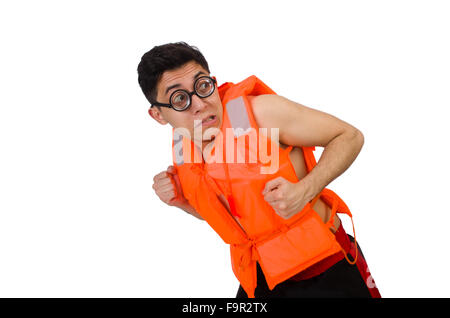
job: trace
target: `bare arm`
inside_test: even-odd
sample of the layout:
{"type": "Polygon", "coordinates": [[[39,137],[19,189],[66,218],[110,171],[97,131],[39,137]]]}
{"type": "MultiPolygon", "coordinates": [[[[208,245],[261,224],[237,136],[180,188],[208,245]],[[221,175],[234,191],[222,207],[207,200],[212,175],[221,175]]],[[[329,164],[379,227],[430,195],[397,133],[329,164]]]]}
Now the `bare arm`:
{"type": "Polygon", "coordinates": [[[186,201],[184,205],[178,206],[179,208],[192,215],[201,220],[204,220],[200,215],[195,209],[194,207],[193,207],[186,201]]]}
{"type": "Polygon", "coordinates": [[[277,95],[262,95],[250,98],[255,119],[259,127],[272,128],[279,128],[279,137],[281,143],[294,146],[322,146],[324,150],[316,167],[302,179],[302,183],[307,185],[308,192],[307,199],[312,199],[325,187],[344,172],[351,165],[358,155],[364,143],[363,134],[355,127],[327,113],[299,104],[277,95]]]}
{"type": "Polygon", "coordinates": [[[317,164],[314,169],[301,180],[306,183],[311,187],[313,197],[340,175],[351,165],[358,155],[364,143],[364,138],[362,134],[359,130],[354,131],[346,131],[332,139],[325,147],[323,152],[317,164]]]}

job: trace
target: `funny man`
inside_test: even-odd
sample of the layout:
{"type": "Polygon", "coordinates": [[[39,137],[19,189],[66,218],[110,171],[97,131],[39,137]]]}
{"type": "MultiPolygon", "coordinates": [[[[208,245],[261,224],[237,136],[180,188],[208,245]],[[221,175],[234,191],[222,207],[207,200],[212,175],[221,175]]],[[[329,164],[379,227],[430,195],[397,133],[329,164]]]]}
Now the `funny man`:
{"type": "Polygon", "coordinates": [[[208,63],[200,51],[184,42],[156,46],[143,55],[138,66],[138,83],[151,106],[148,113],[158,124],[171,126],[173,164],[153,177],[153,189],[162,202],[181,209],[206,222],[230,246],[232,270],[240,283],[235,297],[381,297],[359,246],[353,236],[345,232],[337,213],[352,215],[344,201],[326,186],[350,167],[362,148],[364,141],[362,132],[350,124],[329,114],[300,104],[278,95],[254,75],[236,84],[228,82],[218,85],[217,79],[211,75],[208,63]],[[313,152],[316,146],[324,148],[320,160],[316,162],[313,152]]]}

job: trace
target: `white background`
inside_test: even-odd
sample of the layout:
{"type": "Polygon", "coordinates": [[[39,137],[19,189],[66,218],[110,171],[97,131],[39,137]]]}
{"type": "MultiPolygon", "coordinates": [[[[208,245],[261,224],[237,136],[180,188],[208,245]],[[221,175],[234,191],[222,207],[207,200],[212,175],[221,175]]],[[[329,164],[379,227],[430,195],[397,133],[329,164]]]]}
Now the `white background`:
{"type": "MultiPolygon", "coordinates": [[[[450,222],[448,203],[449,162],[448,139],[448,120],[450,77],[449,16],[448,1],[164,1],[8,1],[0,6],[0,297],[234,297],[239,285],[231,270],[228,248],[206,224],[175,208],[166,206],[155,195],[151,186],[153,176],[171,164],[169,126],[160,126],[147,115],[148,104],[139,88],[136,69],[142,55],[156,45],[184,40],[203,52],[220,84],[227,81],[236,82],[255,74],[279,94],[302,104],[330,113],[360,129],[365,137],[365,144],[358,158],[346,172],[328,186],[344,199],[354,215],[357,236],[382,297],[449,297],[448,229],[450,222]]],[[[351,232],[350,222],[344,217],[346,231],[351,232]]]]}

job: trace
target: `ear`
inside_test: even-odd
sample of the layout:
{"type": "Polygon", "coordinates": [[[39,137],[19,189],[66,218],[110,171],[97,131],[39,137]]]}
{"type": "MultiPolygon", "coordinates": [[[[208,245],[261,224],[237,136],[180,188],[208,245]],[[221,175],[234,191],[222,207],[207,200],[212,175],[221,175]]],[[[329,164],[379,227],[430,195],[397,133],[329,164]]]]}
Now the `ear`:
{"type": "Polygon", "coordinates": [[[157,109],[159,108],[154,107],[150,107],[148,111],[149,115],[155,120],[162,125],[166,125],[168,122],[164,117],[160,110],[157,109]]]}

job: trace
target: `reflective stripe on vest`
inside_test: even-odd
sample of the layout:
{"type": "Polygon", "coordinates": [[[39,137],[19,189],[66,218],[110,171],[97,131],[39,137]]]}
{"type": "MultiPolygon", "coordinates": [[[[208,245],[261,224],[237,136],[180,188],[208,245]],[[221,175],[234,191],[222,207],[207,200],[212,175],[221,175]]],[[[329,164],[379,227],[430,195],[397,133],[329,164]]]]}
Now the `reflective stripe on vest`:
{"type": "Polygon", "coordinates": [[[245,103],[243,98],[244,97],[240,96],[231,100],[226,104],[226,108],[229,120],[234,133],[235,137],[238,137],[245,134],[251,127],[247,112],[245,108],[245,103]]]}

